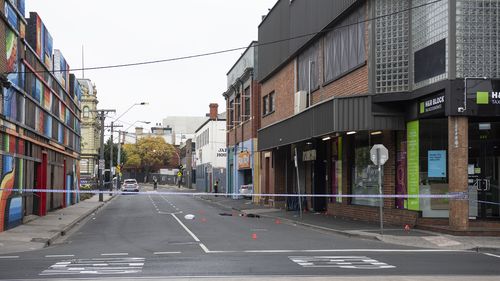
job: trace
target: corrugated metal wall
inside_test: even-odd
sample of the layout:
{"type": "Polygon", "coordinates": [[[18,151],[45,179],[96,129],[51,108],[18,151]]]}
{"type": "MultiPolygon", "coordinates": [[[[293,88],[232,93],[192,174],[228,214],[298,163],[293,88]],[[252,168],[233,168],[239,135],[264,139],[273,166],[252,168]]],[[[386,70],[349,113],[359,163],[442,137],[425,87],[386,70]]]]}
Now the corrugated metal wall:
{"type": "Polygon", "coordinates": [[[259,130],[258,135],[259,142],[258,147],[259,151],[290,144],[318,137],[337,132],[372,130],[405,130],[404,116],[390,115],[374,115],[371,108],[372,102],[372,96],[355,96],[349,97],[333,99],[318,105],[292,117],[275,124],[259,130]]]}
{"type": "Polygon", "coordinates": [[[289,0],[280,0],[259,27],[258,36],[259,48],[258,65],[259,71],[257,80],[261,81],[274,71],[285,62],[309,41],[313,36],[304,36],[304,35],[317,33],[325,28],[335,19],[358,0],[294,0],[291,4],[289,0]],[[278,40],[285,40],[279,43],[266,44],[278,40]],[[286,40],[287,38],[297,38],[292,40],[286,40]]]}

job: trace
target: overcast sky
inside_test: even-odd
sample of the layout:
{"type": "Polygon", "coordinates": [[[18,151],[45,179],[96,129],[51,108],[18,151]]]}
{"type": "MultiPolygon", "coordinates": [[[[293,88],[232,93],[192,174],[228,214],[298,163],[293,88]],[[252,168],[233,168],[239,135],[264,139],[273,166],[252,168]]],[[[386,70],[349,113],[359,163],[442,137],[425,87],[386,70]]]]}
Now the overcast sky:
{"type": "MultiPolygon", "coordinates": [[[[75,0],[26,0],[26,18],[31,10],[37,12],[53,37],[55,49],[61,50],[71,68],[78,69],[82,67],[82,44],[85,51],[85,67],[92,67],[172,58],[248,46],[252,40],[258,40],[258,27],[262,17],[278,0],[75,0]]],[[[168,116],[204,116],[211,102],[219,102],[219,112],[225,111],[224,99],[221,94],[227,89],[226,74],[244,50],[212,56],[150,65],[110,69],[85,71],[85,78],[91,79],[97,86],[100,109],[117,109],[117,117],[135,103],[144,101],[150,104],[146,106],[136,106],[120,120],[132,123],[139,119],[156,123],[168,116]]],[[[77,77],[82,78],[82,72],[74,72],[77,77]]]]}

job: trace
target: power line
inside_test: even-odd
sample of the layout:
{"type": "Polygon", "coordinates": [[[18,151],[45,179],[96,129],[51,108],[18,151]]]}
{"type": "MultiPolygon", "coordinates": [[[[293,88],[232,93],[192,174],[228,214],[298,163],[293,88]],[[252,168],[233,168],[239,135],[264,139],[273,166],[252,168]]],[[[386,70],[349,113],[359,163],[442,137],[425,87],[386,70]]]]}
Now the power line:
{"type": "MultiPolygon", "coordinates": [[[[86,67],[68,70],[71,71],[80,71],[95,70],[119,68],[154,64],[177,61],[197,58],[232,52],[240,50],[245,50],[249,46],[245,46],[210,52],[171,58],[138,62],[91,67],[86,67]]],[[[325,29],[320,31],[286,38],[262,43],[258,43],[254,45],[255,47],[276,44],[284,42],[322,34],[327,32],[352,26],[396,15],[402,13],[441,2],[443,0],[437,0],[430,2],[404,9],[394,12],[352,23],[340,26],[325,29]]],[[[41,73],[50,72],[54,73],[59,72],[59,73],[68,72],[65,70],[54,71],[44,70],[32,72],[30,71],[8,72],[4,74],[25,73],[41,73]]]]}

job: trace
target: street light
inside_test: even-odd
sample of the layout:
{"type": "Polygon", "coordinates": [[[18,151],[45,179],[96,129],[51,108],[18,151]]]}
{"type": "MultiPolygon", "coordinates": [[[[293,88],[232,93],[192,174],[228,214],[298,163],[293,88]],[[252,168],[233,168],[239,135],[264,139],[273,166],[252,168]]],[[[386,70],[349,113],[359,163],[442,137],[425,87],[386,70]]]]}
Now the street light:
{"type": "MultiPolygon", "coordinates": [[[[141,102],[139,103],[135,103],[130,106],[126,111],[122,113],[119,117],[115,118],[113,122],[111,122],[111,146],[110,159],[111,157],[110,164],[110,180],[112,183],[113,176],[112,172],[113,162],[113,143],[114,145],[113,136],[113,124],[114,122],[118,122],[121,117],[122,117],[128,112],[135,106],[140,105],[146,105],[149,103],[145,102],[141,102]]],[[[118,173],[117,182],[117,190],[121,187],[119,174],[118,173]]],[[[118,165],[120,162],[120,155],[121,151],[120,150],[120,145],[119,147],[117,163],[118,165]]]]}

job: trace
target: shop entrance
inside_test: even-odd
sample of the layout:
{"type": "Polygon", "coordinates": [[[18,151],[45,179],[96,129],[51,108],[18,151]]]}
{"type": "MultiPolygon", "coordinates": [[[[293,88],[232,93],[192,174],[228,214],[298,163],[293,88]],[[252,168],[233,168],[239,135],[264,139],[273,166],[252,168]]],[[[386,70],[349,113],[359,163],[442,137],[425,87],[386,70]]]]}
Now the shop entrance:
{"type": "Polygon", "coordinates": [[[470,215],[483,219],[500,219],[500,187],[499,183],[500,173],[500,122],[487,122],[475,121],[469,123],[469,157],[468,166],[469,194],[474,200],[477,196],[477,202],[471,202],[474,212],[470,215]],[[474,211],[477,207],[477,212],[474,211]]]}

